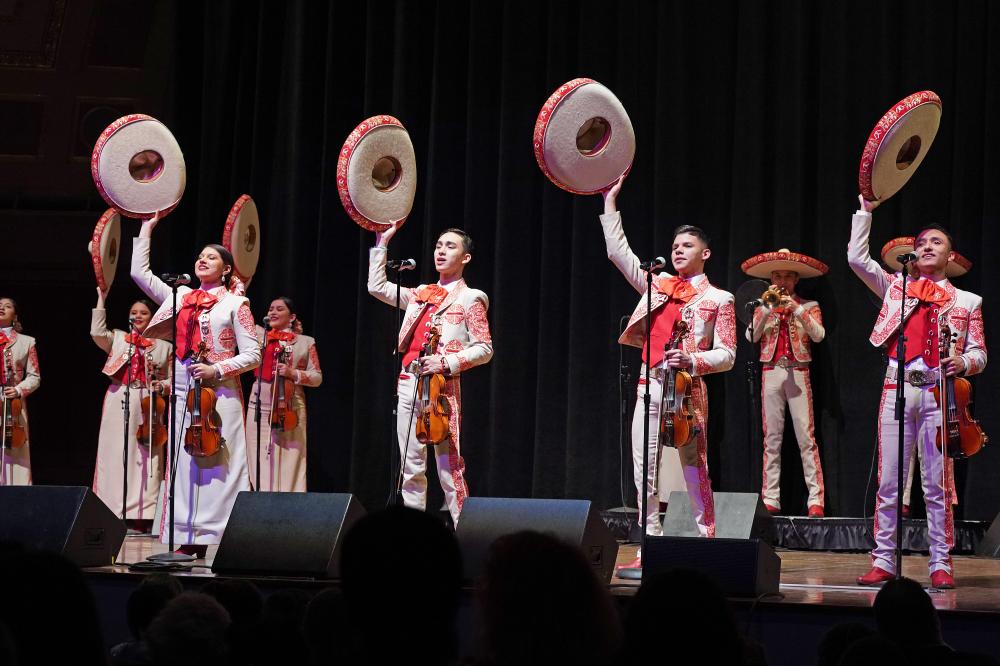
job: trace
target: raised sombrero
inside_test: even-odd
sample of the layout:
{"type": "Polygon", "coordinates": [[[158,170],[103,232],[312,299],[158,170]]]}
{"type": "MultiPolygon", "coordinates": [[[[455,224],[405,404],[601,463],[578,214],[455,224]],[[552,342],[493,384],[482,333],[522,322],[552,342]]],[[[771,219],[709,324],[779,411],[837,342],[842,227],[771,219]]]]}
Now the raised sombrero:
{"type": "Polygon", "coordinates": [[[97,284],[102,291],[108,291],[114,279],[116,269],[120,254],[121,223],[119,213],[113,208],[107,210],[97,222],[88,246],[97,284]]]}
{"type": "Polygon", "coordinates": [[[377,232],[387,230],[393,221],[402,224],[411,212],[416,191],[417,178],[415,153],[408,133],[398,119],[388,115],[380,115],[366,119],[349,134],[340,152],[337,168],[337,185],[342,204],[351,219],[364,229],[377,232]]]}
{"type": "Polygon", "coordinates": [[[231,208],[224,226],[222,243],[233,255],[235,264],[234,268],[236,275],[244,285],[248,285],[257,268],[261,249],[261,232],[258,211],[254,201],[249,195],[245,194],[240,196],[231,208]]]}
{"type": "Polygon", "coordinates": [[[747,274],[754,277],[770,280],[771,273],[775,271],[794,271],[802,278],[818,277],[827,273],[829,269],[825,263],[809,256],[783,248],[776,251],[761,253],[748,259],[741,264],[741,269],[747,274]]]}
{"type": "Polygon", "coordinates": [[[95,144],[91,159],[92,178],[100,194],[108,204],[122,215],[134,218],[152,218],[157,212],[162,217],[174,209],[180,201],[186,182],[186,166],[180,147],[168,128],[155,118],[142,114],[132,114],[118,119],[104,130],[95,144]]]}
{"type": "MultiPolygon", "coordinates": [[[[883,263],[893,271],[898,273],[903,267],[896,258],[900,255],[913,252],[915,237],[908,236],[893,239],[887,242],[882,248],[881,255],[883,263]]],[[[946,276],[950,278],[959,277],[968,272],[972,266],[972,262],[957,252],[954,252],[954,260],[948,262],[945,270],[946,276]]]]}
{"type": "Polygon", "coordinates": [[[859,170],[859,189],[864,198],[870,201],[884,201],[896,193],[913,175],[924,159],[937,133],[942,113],[941,100],[934,92],[928,90],[912,94],[900,101],[887,111],[871,131],[862,154],[859,170]]]}
{"type": "Polygon", "coordinates": [[[545,175],[560,188],[576,194],[595,194],[608,188],[631,169],[636,147],[633,127],[624,107],[611,90],[590,78],[578,78],[563,84],[547,99],[537,117],[533,135],[533,147],[537,163],[545,175]]]}

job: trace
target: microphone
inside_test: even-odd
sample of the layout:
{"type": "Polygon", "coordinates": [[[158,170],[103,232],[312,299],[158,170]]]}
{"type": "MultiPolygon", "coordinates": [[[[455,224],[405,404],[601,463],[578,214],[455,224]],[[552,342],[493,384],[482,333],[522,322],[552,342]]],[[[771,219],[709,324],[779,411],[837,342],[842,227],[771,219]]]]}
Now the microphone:
{"type": "Polygon", "coordinates": [[[640,263],[640,269],[647,271],[653,271],[666,267],[666,260],[663,256],[659,256],[647,262],[640,263]]]}
{"type": "Polygon", "coordinates": [[[913,262],[917,260],[917,256],[915,252],[908,252],[908,253],[897,255],[897,261],[904,265],[908,263],[913,262]]]}
{"type": "Polygon", "coordinates": [[[191,280],[190,274],[184,273],[181,274],[165,273],[160,276],[164,282],[173,285],[186,285],[190,284],[191,280]]]}
{"type": "Polygon", "coordinates": [[[747,308],[752,308],[754,309],[763,305],[764,305],[764,301],[759,298],[747,302],[744,307],[747,308]]]}
{"type": "Polygon", "coordinates": [[[265,315],[262,319],[263,324],[265,328],[269,327],[270,323],[269,315],[265,315]]]}
{"type": "Polygon", "coordinates": [[[416,263],[414,259],[410,258],[411,259],[389,261],[388,266],[390,269],[394,269],[398,271],[412,270],[416,268],[416,263]]]}

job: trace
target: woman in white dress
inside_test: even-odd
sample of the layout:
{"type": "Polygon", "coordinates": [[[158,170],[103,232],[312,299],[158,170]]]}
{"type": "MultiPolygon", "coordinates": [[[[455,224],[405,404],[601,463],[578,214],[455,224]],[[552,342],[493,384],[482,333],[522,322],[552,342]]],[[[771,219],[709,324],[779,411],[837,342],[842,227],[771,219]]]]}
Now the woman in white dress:
{"type": "Polygon", "coordinates": [[[7,297],[0,297],[0,381],[5,399],[21,399],[22,409],[17,425],[24,428],[25,440],[21,446],[0,447],[0,485],[31,485],[32,481],[28,427],[27,397],[40,386],[40,374],[34,338],[23,334],[15,300],[7,297]]]}
{"type": "Polygon", "coordinates": [[[107,293],[98,287],[96,304],[92,312],[91,335],[96,345],[108,354],[102,372],[111,379],[103,403],[97,455],[92,489],[112,511],[121,516],[123,508],[123,477],[127,477],[128,499],[125,508],[125,518],[129,526],[140,531],[150,531],[163,473],[164,445],[146,437],[140,442],[137,435],[140,425],[150,422],[150,414],[144,414],[141,405],[143,398],[161,394],[169,368],[170,346],[166,341],[143,336],[156,307],[145,298],[134,302],[129,309],[130,332],[107,328],[105,301],[107,293]],[[124,428],[125,385],[129,386],[129,424],[124,428]],[[122,466],[125,431],[128,432],[127,462],[122,466]]]}
{"type": "MultiPolygon", "coordinates": [[[[230,291],[234,264],[232,255],[223,246],[205,245],[195,261],[194,272],[200,284],[196,290],[183,285],[178,288],[176,326],[177,344],[174,369],[177,392],[178,425],[173,450],[177,450],[176,487],[174,493],[174,540],[183,552],[203,557],[208,545],[220,542],[238,492],[250,489],[243,417],[242,393],[238,375],[257,366],[260,361],[260,351],[256,341],[253,316],[247,299],[230,291]],[[190,418],[184,411],[186,394],[194,378],[215,391],[217,398],[216,410],[223,442],[217,453],[209,456],[192,455],[183,444],[190,418]],[[204,357],[196,356],[200,348],[204,357]]],[[[147,336],[170,340],[174,327],[171,287],[151,272],[149,264],[150,242],[158,217],[143,221],[139,235],[134,239],[131,272],[136,283],[159,307],[146,330],[147,336]]],[[[169,506],[164,506],[160,540],[169,543],[169,506]]]]}
{"type": "Polygon", "coordinates": [[[257,326],[257,336],[263,346],[262,360],[251,395],[246,420],[251,482],[256,483],[257,471],[256,399],[259,391],[261,405],[260,428],[261,437],[260,454],[262,462],[259,491],[307,492],[307,433],[307,413],[304,387],[317,387],[323,382],[314,338],[302,334],[302,325],[295,311],[295,306],[289,297],[277,297],[270,305],[267,317],[269,329],[266,333],[262,327],[257,326]],[[276,377],[282,379],[291,390],[285,397],[287,406],[295,415],[295,426],[287,430],[271,427],[272,405],[278,394],[278,387],[274,381],[276,377]]]}

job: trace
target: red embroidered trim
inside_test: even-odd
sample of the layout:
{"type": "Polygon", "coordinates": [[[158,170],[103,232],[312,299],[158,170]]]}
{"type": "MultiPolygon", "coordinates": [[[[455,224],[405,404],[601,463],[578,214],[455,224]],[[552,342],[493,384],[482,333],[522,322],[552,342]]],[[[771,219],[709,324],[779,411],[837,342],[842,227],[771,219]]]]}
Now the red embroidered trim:
{"type": "Polygon", "coordinates": [[[737,344],[736,335],[735,311],[733,302],[724,302],[719,310],[719,315],[716,322],[716,326],[719,327],[719,335],[724,346],[735,352],[737,344]]]}
{"type": "Polygon", "coordinates": [[[486,308],[482,302],[477,300],[470,305],[466,314],[465,318],[467,326],[474,340],[487,343],[492,343],[491,335],[488,322],[486,308]]]}
{"type": "Polygon", "coordinates": [[[313,370],[317,372],[321,372],[321,369],[315,344],[311,344],[308,351],[309,361],[311,365],[313,370]]]}

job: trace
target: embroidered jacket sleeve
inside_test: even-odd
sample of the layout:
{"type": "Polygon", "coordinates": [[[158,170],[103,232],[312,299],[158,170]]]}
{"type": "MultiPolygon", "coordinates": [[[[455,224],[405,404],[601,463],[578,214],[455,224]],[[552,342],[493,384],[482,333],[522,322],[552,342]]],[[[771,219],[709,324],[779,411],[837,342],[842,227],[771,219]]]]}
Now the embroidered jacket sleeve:
{"type": "Polygon", "coordinates": [[[691,353],[692,363],[690,374],[694,376],[698,376],[731,370],[735,362],[736,348],[736,331],[734,298],[732,294],[726,293],[726,297],[722,301],[719,307],[713,331],[713,345],[711,349],[704,351],[691,353]]]}
{"type": "Polygon", "coordinates": [[[976,296],[975,304],[969,315],[969,327],[964,351],[961,355],[966,364],[966,368],[963,374],[967,376],[980,373],[984,370],[987,362],[987,353],[982,314],[982,298],[976,296]]]}
{"type": "Polygon", "coordinates": [[[141,290],[157,304],[161,304],[171,296],[171,288],[151,272],[149,264],[150,244],[151,239],[136,237],[133,240],[133,249],[131,261],[131,277],[141,290]]]}
{"type": "Polygon", "coordinates": [[[457,375],[473,367],[484,364],[490,361],[493,355],[493,345],[487,317],[489,302],[486,294],[475,289],[473,302],[466,308],[465,322],[470,340],[469,346],[455,353],[445,353],[444,357],[451,375],[457,375]]]}
{"type": "Polygon", "coordinates": [[[317,353],[315,341],[310,341],[304,369],[297,369],[295,373],[295,383],[303,386],[316,387],[320,386],[322,382],[322,373],[317,353]]]}
{"type": "Polygon", "coordinates": [[[883,297],[888,289],[892,278],[870,255],[869,240],[872,218],[872,214],[859,209],[852,218],[852,230],[847,252],[848,262],[855,274],[879,297],[883,297]]]}
{"type": "Polygon", "coordinates": [[[397,295],[399,289],[399,307],[405,310],[410,301],[412,290],[408,288],[400,289],[399,285],[388,281],[386,273],[387,249],[378,247],[372,247],[369,253],[368,293],[388,305],[395,306],[397,295]]]}
{"type": "Polygon", "coordinates": [[[800,321],[803,326],[806,333],[812,342],[817,343],[823,340],[825,336],[825,328],[823,327],[821,311],[819,305],[815,302],[799,304],[792,313],[794,317],[800,321]]]}
{"type": "MultiPolygon", "coordinates": [[[[641,294],[645,294],[647,286],[646,272],[640,268],[640,261],[631,249],[629,245],[623,229],[620,212],[602,214],[600,218],[604,233],[608,257],[619,270],[633,288],[641,294]]],[[[669,277],[668,273],[660,273],[665,277],[669,277]]]]}
{"type": "Polygon", "coordinates": [[[219,362],[214,365],[219,375],[224,378],[234,376],[257,367],[261,361],[261,353],[257,342],[254,319],[247,299],[241,298],[242,302],[231,324],[234,330],[238,349],[238,353],[231,358],[219,362]]]}
{"type": "Polygon", "coordinates": [[[24,372],[23,378],[15,387],[18,391],[21,397],[26,397],[38,389],[40,385],[40,372],[35,341],[32,339],[29,345],[24,372]]]}
{"type": "Polygon", "coordinates": [[[748,341],[752,343],[759,342],[764,335],[765,330],[773,327],[774,320],[769,316],[772,310],[768,305],[761,305],[755,309],[752,322],[752,326],[746,330],[745,336],[748,341]]]}
{"type": "Polygon", "coordinates": [[[90,334],[96,345],[106,353],[110,353],[114,339],[114,333],[106,328],[106,309],[94,308],[92,311],[92,318],[90,334]]]}

